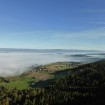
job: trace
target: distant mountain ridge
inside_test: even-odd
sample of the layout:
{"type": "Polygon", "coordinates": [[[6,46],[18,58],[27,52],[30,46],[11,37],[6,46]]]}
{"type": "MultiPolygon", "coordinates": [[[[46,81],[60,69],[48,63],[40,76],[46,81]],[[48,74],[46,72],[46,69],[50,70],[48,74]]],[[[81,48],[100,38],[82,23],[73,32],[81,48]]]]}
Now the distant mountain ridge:
{"type": "Polygon", "coordinates": [[[28,49],[24,48],[0,48],[0,52],[4,53],[7,52],[29,52],[42,53],[55,53],[53,52],[58,53],[71,52],[102,52],[104,51],[92,50],[85,50],[71,49],[30,49],[26,48],[28,49]]]}

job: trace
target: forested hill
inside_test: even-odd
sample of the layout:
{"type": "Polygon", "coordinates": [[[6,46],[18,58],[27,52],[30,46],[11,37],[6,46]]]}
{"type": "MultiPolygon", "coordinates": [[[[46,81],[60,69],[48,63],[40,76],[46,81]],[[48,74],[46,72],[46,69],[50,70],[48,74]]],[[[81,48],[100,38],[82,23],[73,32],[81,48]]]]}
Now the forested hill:
{"type": "Polygon", "coordinates": [[[65,105],[63,104],[68,105],[105,105],[105,100],[104,102],[105,96],[105,60],[80,66],[71,70],[67,76],[56,80],[48,87],[44,88],[39,88],[22,90],[12,89],[14,90],[9,90],[2,87],[1,88],[0,99],[1,101],[0,105],[65,105]]]}
{"type": "MultiPolygon", "coordinates": [[[[91,76],[88,74],[92,74],[90,75],[95,74],[94,75],[96,74],[101,76],[101,78],[105,78],[105,60],[100,60],[102,61],[98,61],[96,62],[83,65],[80,65],[79,67],[72,69],[72,72],[70,73],[77,75],[85,74],[84,75],[84,76],[87,75],[89,75],[89,77],[91,76]]],[[[83,78],[84,78],[84,77],[83,76],[83,78]]],[[[94,77],[93,78],[94,80],[94,77]]]]}
{"type": "Polygon", "coordinates": [[[73,69],[72,70],[69,75],[61,79],[59,79],[53,83],[52,87],[51,85],[51,89],[57,90],[56,91],[57,93],[55,94],[59,94],[55,97],[62,97],[61,102],[58,103],[61,105],[63,105],[65,103],[69,105],[69,104],[74,105],[105,105],[105,100],[104,102],[105,96],[105,65],[105,61],[104,60],[97,62],[88,64],[81,66],[78,67],[73,69]]]}

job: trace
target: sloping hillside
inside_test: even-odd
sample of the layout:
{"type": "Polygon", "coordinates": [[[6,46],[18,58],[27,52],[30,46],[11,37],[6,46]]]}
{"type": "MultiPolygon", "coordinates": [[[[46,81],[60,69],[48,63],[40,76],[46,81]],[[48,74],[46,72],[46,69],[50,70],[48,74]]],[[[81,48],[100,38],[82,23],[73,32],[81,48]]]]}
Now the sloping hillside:
{"type": "Polygon", "coordinates": [[[54,104],[57,104],[62,105],[66,103],[66,104],[70,105],[104,105],[105,103],[104,99],[105,99],[105,68],[105,60],[97,62],[89,64],[88,64],[72,69],[72,72],[67,76],[61,79],[59,79],[52,84],[51,89],[51,90],[56,91],[52,93],[56,94],[56,98],[54,99],[58,98],[58,100],[60,99],[61,101],[54,102],[54,104]]]}
{"type": "Polygon", "coordinates": [[[45,65],[41,65],[36,67],[37,66],[33,67],[35,66],[28,67],[30,68],[24,73],[18,76],[17,74],[17,76],[1,77],[0,78],[0,85],[11,89],[12,87],[12,89],[15,88],[22,90],[23,89],[31,88],[31,84],[33,87],[33,83],[35,88],[36,85],[38,88],[38,86],[42,87],[42,84],[44,85],[43,86],[47,86],[45,85],[44,84],[48,83],[46,84],[50,83],[48,81],[50,80],[51,82],[54,78],[55,79],[59,78],[68,74],[68,71],[65,69],[71,69],[76,67],[80,65],[82,63],[72,62],[55,62],[57,63],[53,63],[45,65]],[[59,75],[55,73],[58,72],[60,73],[58,74],[63,74],[61,75],[59,75]],[[46,83],[44,83],[42,82],[47,81],[46,83]],[[61,73],[60,71],[61,71],[63,72],[61,73]]]}
{"type": "Polygon", "coordinates": [[[37,88],[21,90],[21,91],[16,89],[10,90],[6,89],[3,87],[1,87],[0,99],[1,104],[0,105],[4,105],[2,104],[7,103],[6,105],[44,105],[82,105],[105,105],[105,100],[104,102],[105,96],[105,61],[101,61],[89,64],[88,64],[71,69],[68,75],[64,77],[53,81],[51,85],[45,88],[37,88]]]}

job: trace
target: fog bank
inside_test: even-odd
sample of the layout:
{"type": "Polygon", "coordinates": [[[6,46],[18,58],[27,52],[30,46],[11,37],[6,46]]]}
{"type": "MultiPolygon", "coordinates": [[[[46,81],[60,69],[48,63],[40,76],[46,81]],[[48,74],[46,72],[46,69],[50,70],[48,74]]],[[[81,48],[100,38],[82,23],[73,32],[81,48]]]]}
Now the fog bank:
{"type": "Polygon", "coordinates": [[[26,67],[30,67],[32,65],[40,65],[47,64],[60,61],[69,61],[69,59],[64,57],[65,56],[60,55],[52,54],[32,53],[0,53],[0,75],[2,76],[11,75],[18,74],[23,72],[28,68],[26,67]]]}
{"type": "Polygon", "coordinates": [[[83,62],[87,61],[86,62],[94,60],[92,61],[94,61],[99,59],[105,57],[105,55],[104,54],[100,56],[100,55],[91,54],[89,55],[79,55],[81,54],[77,55],[77,54],[75,55],[67,53],[0,53],[0,76],[6,76],[18,74],[23,73],[26,69],[27,71],[27,68],[33,65],[35,66],[37,65],[50,64],[48,63],[59,62],[68,61],[73,62],[71,61],[79,62],[83,62]]]}

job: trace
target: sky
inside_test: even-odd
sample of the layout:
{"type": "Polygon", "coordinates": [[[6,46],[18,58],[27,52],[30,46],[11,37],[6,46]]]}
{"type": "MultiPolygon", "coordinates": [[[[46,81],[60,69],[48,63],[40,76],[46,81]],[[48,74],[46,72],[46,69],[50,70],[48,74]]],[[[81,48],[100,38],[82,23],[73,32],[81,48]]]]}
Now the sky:
{"type": "Polygon", "coordinates": [[[42,49],[73,49],[94,50],[101,50],[105,51],[105,46],[104,48],[105,42],[105,0],[0,0],[0,48],[21,48],[42,49]]]}

